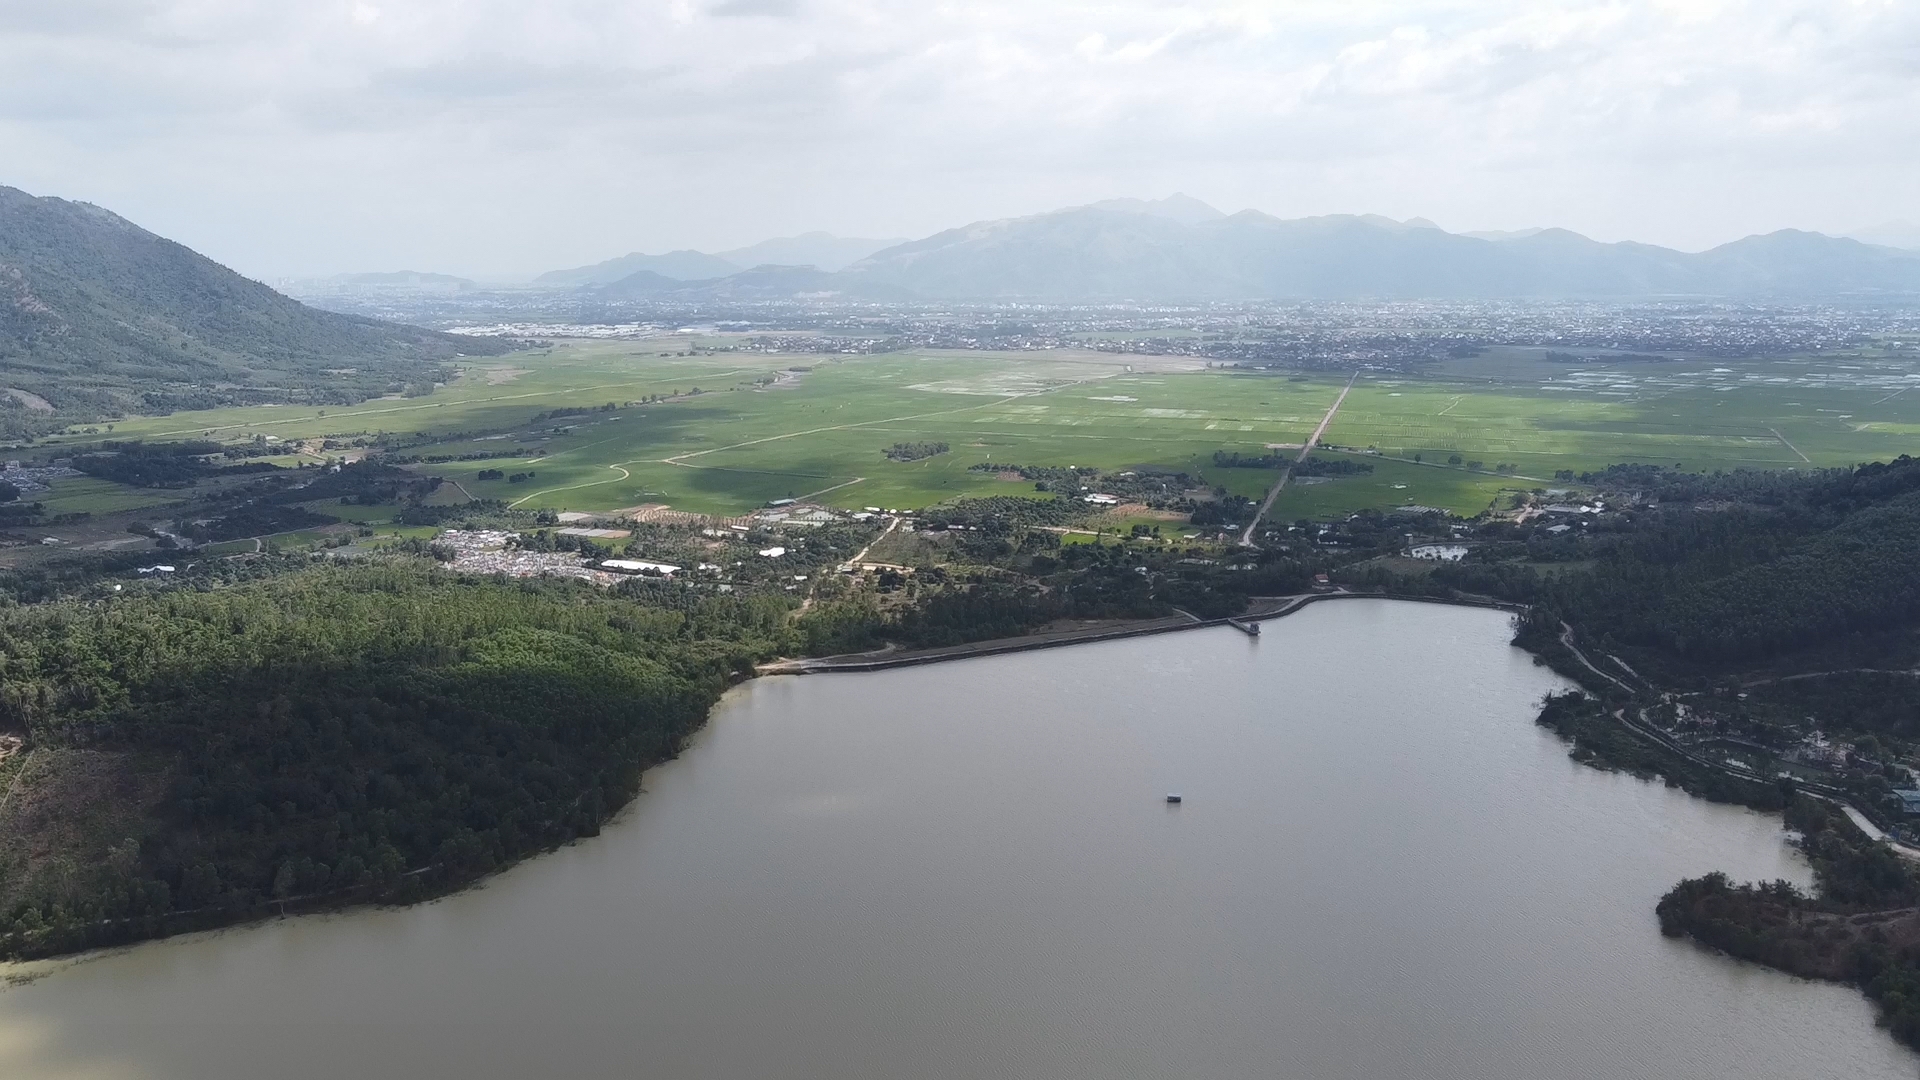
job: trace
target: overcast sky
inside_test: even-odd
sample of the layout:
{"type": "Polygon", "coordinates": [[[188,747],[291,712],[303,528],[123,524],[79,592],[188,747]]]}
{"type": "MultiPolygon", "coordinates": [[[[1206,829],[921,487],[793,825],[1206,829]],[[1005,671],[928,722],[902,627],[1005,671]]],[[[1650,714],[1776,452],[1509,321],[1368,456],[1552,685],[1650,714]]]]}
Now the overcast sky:
{"type": "Polygon", "coordinates": [[[927,0],[0,0],[0,184],[99,203],[258,277],[408,268],[505,277],[607,258],[631,250],[720,249],[813,228],[860,236],[917,236],[972,220],[1019,215],[1106,198],[1187,192],[1229,211],[1250,207],[1285,217],[1347,211],[1430,217],[1451,230],[1561,224],[1603,239],[1639,239],[1693,249],[1788,225],[1836,232],[1920,214],[1920,3],[1913,0],[1482,0],[1478,2],[927,0]]]}

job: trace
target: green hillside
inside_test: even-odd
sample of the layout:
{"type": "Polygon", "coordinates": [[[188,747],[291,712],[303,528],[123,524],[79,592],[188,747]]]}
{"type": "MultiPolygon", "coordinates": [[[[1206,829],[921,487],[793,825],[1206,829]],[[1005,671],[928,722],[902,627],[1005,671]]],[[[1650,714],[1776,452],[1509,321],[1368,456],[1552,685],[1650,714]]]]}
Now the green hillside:
{"type": "Polygon", "coordinates": [[[98,207],[0,187],[0,389],[24,392],[0,398],[0,436],[15,438],[115,414],[291,400],[344,404],[434,381],[442,363],[462,353],[499,353],[507,346],[312,309],[98,207]]]}

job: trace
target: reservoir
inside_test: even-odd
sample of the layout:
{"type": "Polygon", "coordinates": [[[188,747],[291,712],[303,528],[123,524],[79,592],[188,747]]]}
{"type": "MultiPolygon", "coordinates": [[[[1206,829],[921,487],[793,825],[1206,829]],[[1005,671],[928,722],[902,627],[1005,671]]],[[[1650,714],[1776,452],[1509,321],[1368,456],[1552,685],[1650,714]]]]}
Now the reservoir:
{"type": "Polygon", "coordinates": [[[1920,1061],[1874,1027],[1872,1006],[1854,989],[1797,980],[1659,936],[1652,905],[1677,879],[1720,868],[1739,878],[1809,878],[1775,819],[1572,764],[1562,743],[1532,723],[1538,699],[1560,681],[1510,645],[1507,617],[1491,611],[1357,599],[1314,605],[1251,638],[1228,627],[865,674],[760,679],[735,689],[682,758],[646,774],[646,792],[598,837],[526,863],[472,891],[419,907],[289,919],[34,968],[41,976],[0,989],[0,1076],[55,1080],[754,1078],[893,1080],[897,1078],[1302,1078],[1306,1080],[1493,1080],[1783,1077],[1914,1078],[1920,1061]]]}

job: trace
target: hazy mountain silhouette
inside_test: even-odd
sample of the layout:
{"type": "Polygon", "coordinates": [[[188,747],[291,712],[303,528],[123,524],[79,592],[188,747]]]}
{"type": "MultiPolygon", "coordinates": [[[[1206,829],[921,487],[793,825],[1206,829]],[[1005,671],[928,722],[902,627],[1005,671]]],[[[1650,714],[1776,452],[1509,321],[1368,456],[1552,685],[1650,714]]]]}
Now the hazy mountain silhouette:
{"type": "Polygon", "coordinates": [[[665,294],[683,286],[687,283],[650,270],[639,270],[615,281],[599,286],[596,290],[597,294],[608,299],[641,299],[665,294]]]}
{"type": "Polygon", "coordinates": [[[718,253],[720,257],[740,267],[757,267],[766,265],[809,266],[828,271],[837,271],[877,252],[904,242],[904,238],[873,239],[840,237],[824,232],[809,232],[796,236],[771,239],[746,247],[718,253]]]}
{"type": "Polygon", "coordinates": [[[897,286],[854,275],[832,273],[812,266],[761,265],[726,277],[692,282],[679,282],[645,270],[595,290],[597,296],[612,300],[658,299],[685,302],[722,301],[756,301],[807,298],[886,301],[915,299],[913,294],[897,286]]]}
{"type": "Polygon", "coordinates": [[[1500,241],[1523,239],[1540,233],[1547,230],[1539,227],[1534,227],[1517,230],[1483,230],[1462,232],[1461,235],[1483,240],[1500,241]]]}
{"type": "Polygon", "coordinates": [[[637,252],[588,266],[542,273],[535,280],[535,284],[562,287],[607,285],[642,271],[681,281],[716,278],[738,273],[744,266],[720,257],[689,249],[683,249],[659,255],[650,255],[637,252]]]}
{"type": "Polygon", "coordinates": [[[879,239],[838,237],[825,232],[810,232],[795,236],[770,239],[749,246],[715,254],[686,249],[655,255],[634,253],[588,266],[542,273],[534,283],[557,287],[608,286],[642,271],[677,281],[697,281],[721,278],[764,265],[811,267],[835,272],[876,252],[904,242],[898,238],[879,239]]]}
{"type": "Polygon", "coordinates": [[[900,244],[808,233],[714,255],[691,251],[629,256],[588,267],[541,275],[544,285],[602,286],[607,297],[745,298],[819,294],[856,298],[1111,300],[1165,301],[1312,298],[1576,298],[1721,297],[1799,299],[1920,294],[1920,253],[1893,250],[1908,239],[1920,247],[1920,230],[1896,224],[1862,232],[1876,243],[1785,229],[1695,254],[1634,242],[1602,243],[1561,228],[1454,234],[1421,217],[1401,221],[1377,215],[1336,215],[1286,220],[1250,210],[1229,215],[1191,196],[1177,194],[1158,200],[1116,199],[1025,217],[977,222],[900,244]]]}
{"type": "Polygon", "coordinates": [[[1179,214],[1148,212],[1151,203],[1125,202],[1067,209],[1023,218],[978,222],[878,252],[842,273],[932,299],[1197,300],[1312,298],[1623,298],[1659,296],[1802,297],[1909,295],[1920,291],[1920,257],[1847,239],[1791,230],[1751,237],[1697,255],[1639,243],[1601,243],[1563,229],[1530,230],[1493,239],[1448,233],[1421,218],[1403,222],[1373,215],[1339,215],[1287,220],[1253,211],[1209,218],[1178,202],[1179,214]]]}
{"type": "Polygon", "coordinates": [[[1204,202],[1182,193],[1176,193],[1166,198],[1158,200],[1144,200],[1129,198],[1105,200],[1090,205],[1095,209],[1147,215],[1190,225],[1219,220],[1227,215],[1204,202]]]}

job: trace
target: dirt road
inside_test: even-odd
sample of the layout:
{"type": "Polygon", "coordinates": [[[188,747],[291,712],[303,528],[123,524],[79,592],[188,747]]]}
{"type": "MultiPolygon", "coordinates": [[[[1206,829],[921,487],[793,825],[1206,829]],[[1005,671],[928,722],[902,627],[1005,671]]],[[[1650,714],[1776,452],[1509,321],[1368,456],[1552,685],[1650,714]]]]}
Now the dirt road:
{"type": "Polygon", "coordinates": [[[1254,517],[1244,531],[1239,542],[1241,546],[1253,546],[1252,537],[1257,526],[1270,510],[1278,495],[1289,480],[1293,467],[1304,461],[1325,433],[1358,377],[1357,370],[1327,411],[1319,425],[1302,447],[1293,466],[1283,468],[1276,482],[1269,491],[1254,517]]]}

